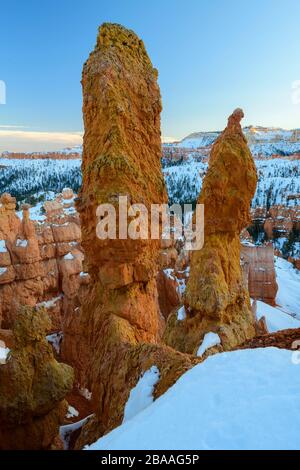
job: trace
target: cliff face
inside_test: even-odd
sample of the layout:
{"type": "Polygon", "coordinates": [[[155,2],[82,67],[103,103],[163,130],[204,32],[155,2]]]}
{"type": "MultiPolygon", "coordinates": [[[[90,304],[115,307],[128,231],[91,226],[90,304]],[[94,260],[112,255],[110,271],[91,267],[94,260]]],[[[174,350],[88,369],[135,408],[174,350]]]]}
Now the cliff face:
{"type": "Polygon", "coordinates": [[[186,319],[182,322],[175,322],[171,317],[165,336],[168,344],[182,351],[191,353],[196,351],[205,333],[212,331],[218,333],[221,339],[223,349],[229,349],[255,335],[254,319],[250,306],[249,295],[245,286],[240,265],[240,231],[249,224],[250,218],[249,210],[251,201],[255,192],[257,180],[255,165],[241,128],[240,123],[244,113],[238,109],[229,118],[227,127],[214,144],[210,158],[208,171],[204,181],[198,203],[204,204],[205,222],[205,241],[204,246],[201,250],[192,252],[190,274],[185,297],[186,319]]]}
{"type": "Polygon", "coordinates": [[[57,362],[54,358],[52,349],[46,340],[46,335],[52,325],[45,310],[37,311],[27,307],[20,310],[13,330],[14,338],[14,345],[5,364],[0,366],[0,448],[5,450],[28,449],[38,450],[60,447],[58,437],[59,425],[63,422],[68,406],[64,399],[67,393],[73,388],[73,371],[71,367],[57,362]]]}

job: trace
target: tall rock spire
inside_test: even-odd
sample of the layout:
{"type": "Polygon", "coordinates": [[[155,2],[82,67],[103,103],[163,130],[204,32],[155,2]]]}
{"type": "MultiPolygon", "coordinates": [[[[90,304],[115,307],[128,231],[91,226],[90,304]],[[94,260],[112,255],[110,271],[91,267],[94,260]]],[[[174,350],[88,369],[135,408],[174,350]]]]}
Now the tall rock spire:
{"type": "Polygon", "coordinates": [[[119,196],[126,196],[129,204],[142,203],[149,210],[152,203],[160,204],[166,202],[167,196],[161,168],[161,143],[160,122],[161,100],[157,77],[157,70],[153,67],[142,42],[133,32],[115,24],[105,24],[100,27],[96,47],[83,67],[83,111],[85,128],[82,165],[83,181],[77,206],[80,214],[82,229],[82,240],[88,272],[91,276],[91,290],[81,311],[81,329],[86,341],[87,365],[80,378],[81,384],[91,389],[98,422],[91,425],[91,436],[87,426],[83,432],[78,447],[120,424],[130,390],[136,383],[142,373],[154,364],[160,369],[159,394],[164,391],[186,370],[191,366],[193,360],[159,344],[164,320],[159,311],[156,279],[160,241],[149,239],[99,239],[96,232],[97,220],[96,212],[98,205],[110,203],[116,207],[118,229],[120,222],[118,213],[119,196]]]}
{"type": "Polygon", "coordinates": [[[229,118],[227,126],[212,148],[208,169],[199,198],[198,203],[203,204],[205,217],[204,224],[205,241],[202,250],[192,252],[190,272],[185,298],[186,319],[173,327],[169,325],[166,331],[167,343],[180,350],[191,353],[196,352],[206,332],[219,333],[223,349],[230,349],[255,335],[254,319],[251,309],[249,295],[243,279],[240,263],[240,231],[250,223],[250,205],[256,189],[257,177],[254,161],[241,128],[240,122],[244,115],[242,109],[236,109],[229,118]]]}

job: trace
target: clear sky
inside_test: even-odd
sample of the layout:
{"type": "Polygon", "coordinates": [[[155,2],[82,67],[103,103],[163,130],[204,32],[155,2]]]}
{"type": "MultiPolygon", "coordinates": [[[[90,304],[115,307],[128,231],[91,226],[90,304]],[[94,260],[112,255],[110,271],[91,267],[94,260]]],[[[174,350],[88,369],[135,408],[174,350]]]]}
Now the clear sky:
{"type": "Polygon", "coordinates": [[[6,83],[6,105],[0,104],[0,150],[15,148],[29,150],[40,147],[55,148],[79,142],[82,129],[80,77],[83,63],[94,46],[98,27],[103,21],[117,22],[134,30],[144,41],[152,62],[159,69],[159,80],[163,101],[162,136],[180,138],[194,131],[222,129],[228,116],[235,107],[243,107],[246,115],[245,124],[277,126],[288,128],[300,127],[300,100],[292,100],[292,83],[300,79],[300,0],[148,0],[10,0],[0,5],[0,79],[6,83]],[[10,126],[24,126],[15,129],[10,126]]]}

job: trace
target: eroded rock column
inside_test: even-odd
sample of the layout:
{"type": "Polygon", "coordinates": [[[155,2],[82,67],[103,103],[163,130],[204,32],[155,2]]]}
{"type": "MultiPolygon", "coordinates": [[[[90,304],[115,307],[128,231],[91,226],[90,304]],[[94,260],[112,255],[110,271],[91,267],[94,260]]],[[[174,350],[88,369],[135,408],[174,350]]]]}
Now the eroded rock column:
{"type": "MultiPolygon", "coordinates": [[[[87,426],[78,447],[120,424],[130,390],[136,383],[141,373],[155,364],[159,367],[161,377],[156,393],[162,393],[193,363],[190,358],[159,344],[164,320],[159,311],[156,279],[160,240],[134,240],[130,239],[100,240],[96,232],[97,221],[96,210],[100,204],[109,203],[115,206],[118,215],[119,196],[128,197],[128,204],[141,203],[149,210],[152,203],[166,203],[167,197],[161,167],[161,144],[160,123],[161,101],[157,78],[157,71],[153,67],[142,42],[133,32],[115,24],[104,24],[99,30],[96,46],[84,66],[82,82],[83,88],[83,109],[85,129],[82,166],[83,182],[77,207],[80,214],[82,230],[82,242],[85,253],[86,270],[91,276],[91,288],[81,312],[81,340],[85,339],[85,368],[83,362],[79,373],[81,385],[91,390],[97,413],[97,422],[90,426],[90,436],[87,426]]],[[[118,216],[117,227],[121,224],[118,216]]],[[[79,356],[75,361],[80,362],[79,356]]]]}
{"type": "Polygon", "coordinates": [[[255,335],[255,319],[251,309],[249,295],[243,279],[240,263],[240,233],[250,222],[250,205],[256,189],[257,177],[254,161],[241,128],[240,122],[244,115],[242,110],[238,109],[229,117],[227,126],[212,148],[207,175],[204,180],[198,203],[204,204],[205,222],[205,243],[201,250],[192,252],[190,274],[184,301],[186,314],[185,320],[180,322],[174,315],[170,318],[165,337],[167,343],[179,350],[195,354],[206,333],[210,332],[217,333],[221,340],[221,348],[228,350],[255,335]]]}

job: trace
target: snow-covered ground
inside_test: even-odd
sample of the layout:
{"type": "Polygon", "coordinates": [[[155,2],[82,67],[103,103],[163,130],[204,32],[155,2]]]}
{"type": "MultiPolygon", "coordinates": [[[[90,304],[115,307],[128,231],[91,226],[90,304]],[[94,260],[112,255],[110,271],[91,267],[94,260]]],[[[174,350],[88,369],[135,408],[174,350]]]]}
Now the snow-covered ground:
{"type": "MultiPolygon", "coordinates": [[[[300,203],[299,199],[289,200],[287,196],[300,194],[300,160],[272,159],[270,160],[256,160],[256,165],[259,176],[256,193],[253,199],[252,207],[264,207],[278,204],[282,204],[286,206],[293,206],[300,203]]],[[[170,200],[173,203],[188,203],[193,202],[197,199],[202,185],[202,181],[208,166],[207,163],[198,162],[190,158],[189,161],[175,166],[167,167],[163,170],[170,200]]]]}
{"type": "MultiPolygon", "coordinates": [[[[265,156],[280,155],[291,155],[300,152],[300,134],[299,130],[286,130],[278,128],[267,128],[250,126],[243,129],[243,131],[248,141],[249,146],[254,156],[261,155],[265,156]]],[[[176,147],[181,148],[196,149],[205,147],[213,144],[220,134],[220,132],[199,132],[191,134],[180,141],[179,143],[173,144],[176,147]]]]}
{"type": "Polygon", "coordinates": [[[279,257],[275,257],[275,267],[276,271],[277,281],[279,287],[276,299],[277,304],[281,307],[281,309],[287,312],[291,315],[296,317],[300,320],[300,271],[293,267],[293,265],[287,261],[279,257]]]}
{"type": "MultiPolygon", "coordinates": [[[[266,320],[266,322],[269,333],[273,333],[280,330],[300,328],[300,321],[297,319],[286,313],[279,308],[271,306],[263,302],[257,300],[257,316],[258,320],[264,316],[266,320]]],[[[300,340],[300,333],[299,338],[300,340]]]]}
{"type": "MultiPolygon", "coordinates": [[[[32,160],[28,159],[22,160],[2,159],[0,161],[0,193],[9,192],[20,201],[24,199],[32,205],[31,198],[35,199],[35,204],[43,200],[43,195],[50,191],[61,192],[64,187],[71,187],[76,193],[81,184],[81,159],[69,160],[32,160]]],[[[256,160],[259,179],[256,193],[252,203],[253,207],[281,204],[292,206],[300,203],[297,199],[290,200],[287,196],[300,194],[300,160],[280,159],[256,160]]],[[[199,194],[208,163],[198,162],[191,152],[189,159],[177,165],[165,167],[163,171],[168,191],[170,203],[190,203],[195,202],[199,194]]],[[[38,216],[33,212],[34,217],[38,216]]]]}
{"type": "Polygon", "coordinates": [[[275,257],[275,267],[278,286],[278,292],[276,298],[277,307],[273,307],[263,302],[259,301],[257,303],[257,318],[265,317],[268,330],[271,333],[281,330],[300,328],[300,271],[294,268],[291,263],[279,257],[275,257]]]}
{"type": "Polygon", "coordinates": [[[26,198],[28,203],[32,204],[30,198],[38,199],[38,193],[52,191],[57,193],[62,191],[66,187],[71,187],[76,193],[81,183],[81,159],[62,160],[44,159],[10,159],[0,158],[0,193],[9,192],[20,201],[26,198]]]}
{"type": "Polygon", "coordinates": [[[177,450],[239,449],[299,449],[300,405],[299,397],[300,379],[299,366],[292,359],[293,352],[274,348],[242,350],[214,355],[184,374],[166,393],[134,417],[89,447],[89,450],[154,450],[164,449],[177,450]]]}

